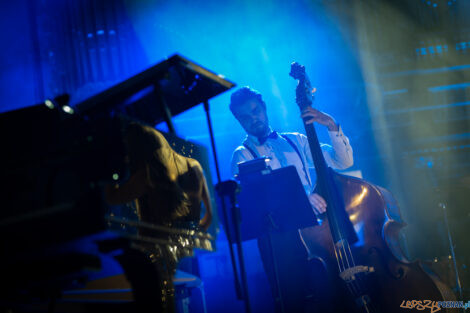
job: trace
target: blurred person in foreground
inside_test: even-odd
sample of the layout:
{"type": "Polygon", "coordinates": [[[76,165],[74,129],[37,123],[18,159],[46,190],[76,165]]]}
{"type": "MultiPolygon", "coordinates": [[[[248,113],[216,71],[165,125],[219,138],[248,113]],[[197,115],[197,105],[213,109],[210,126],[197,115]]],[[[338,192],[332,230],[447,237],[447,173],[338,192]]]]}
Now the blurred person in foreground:
{"type": "MultiPolygon", "coordinates": [[[[201,165],[197,160],[180,155],[173,150],[163,135],[154,128],[136,123],[130,123],[125,133],[125,142],[128,152],[127,159],[129,163],[130,175],[129,179],[123,184],[107,185],[105,189],[105,200],[112,205],[122,204],[131,202],[136,209],[140,221],[160,226],[179,228],[207,230],[212,220],[212,210],[207,183],[201,165]],[[204,218],[200,218],[202,203],[205,208],[204,218]]],[[[137,290],[133,290],[136,301],[142,311],[149,309],[155,309],[160,312],[174,312],[174,301],[171,293],[162,295],[162,288],[172,290],[172,280],[177,264],[160,255],[151,251],[143,254],[135,249],[126,252],[120,260],[131,284],[135,286],[146,286],[137,290]]],[[[158,235],[154,231],[143,228],[139,230],[139,235],[157,238],[165,238],[165,234],[158,235]]]]}

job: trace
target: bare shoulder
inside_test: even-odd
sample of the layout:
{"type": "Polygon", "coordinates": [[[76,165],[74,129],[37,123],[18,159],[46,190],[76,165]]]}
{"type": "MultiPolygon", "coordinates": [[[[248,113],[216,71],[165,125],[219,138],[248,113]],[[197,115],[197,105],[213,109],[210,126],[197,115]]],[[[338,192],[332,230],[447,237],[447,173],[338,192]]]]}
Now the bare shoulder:
{"type": "Polygon", "coordinates": [[[202,167],[199,162],[195,159],[191,158],[186,158],[188,162],[189,166],[192,171],[198,175],[203,175],[203,171],[202,167]]]}

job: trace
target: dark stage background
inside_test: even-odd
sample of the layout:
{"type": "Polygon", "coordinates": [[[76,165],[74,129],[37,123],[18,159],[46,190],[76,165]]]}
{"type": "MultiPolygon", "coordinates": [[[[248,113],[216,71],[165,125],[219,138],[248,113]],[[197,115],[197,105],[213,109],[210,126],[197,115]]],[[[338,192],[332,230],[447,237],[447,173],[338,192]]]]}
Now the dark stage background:
{"type": "MultiPolygon", "coordinates": [[[[355,163],[352,170],[359,171],[365,179],[390,189],[399,201],[405,219],[409,225],[404,232],[404,243],[409,255],[438,263],[443,273],[450,276],[447,237],[439,202],[446,202],[464,287],[469,288],[469,265],[470,186],[470,2],[465,0],[400,0],[389,0],[241,1],[75,0],[2,0],[0,14],[1,41],[0,58],[0,111],[7,111],[35,104],[64,93],[70,93],[72,105],[153,65],[176,52],[226,77],[240,86],[249,85],[264,94],[272,127],[279,131],[303,131],[295,101],[295,82],[288,74],[292,60],[305,64],[312,83],[318,88],[316,106],[334,116],[349,137],[354,150],[355,163]]],[[[217,252],[198,254],[199,273],[204,282],[209,312],[240,312],[244,306],[235,298],[227,243],[222,229],[218,229],[217,252]]],[[[229,91],[210,101],[222,178],[230,178],[229,164],[232,152],[244,138],[243,131],[228,109],[229,91]]],[[[268,285],[261,266],[255,242],[245,244],[250,291],[255,310],[262,312],[270,302],[268,285]]],[[[175,117],[176,132],[181,137],[210,147],[203,107],[199,106],[175,117]]],[[[320,132],[320,140],[327,141],[327,132],[320,132]]],[[[211,164],[212,181],[216,181],[214,168],[211,164]]]]}

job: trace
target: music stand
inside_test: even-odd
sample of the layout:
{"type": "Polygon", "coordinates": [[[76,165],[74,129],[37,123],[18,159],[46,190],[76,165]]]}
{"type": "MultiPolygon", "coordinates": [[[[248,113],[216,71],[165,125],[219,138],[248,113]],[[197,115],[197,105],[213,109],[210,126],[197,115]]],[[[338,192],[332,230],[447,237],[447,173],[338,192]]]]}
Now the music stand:
{"type": "Polygon", "coordinates": [[[258,238],[271,232],[285,232],[312,226],[317,225],[318,223],[314,212],[303,187],[295,167],[289,166],[283,168],[277,169],[265,174],[259,173],[255,173],[248,175],[240,175],[240,179],[241,191],[237,197],[240,209],[240,225],[242,241],[258,238]]]}
{"type": "Polygon", "coordinates": [[[276,286],[280,300],[282,312],[285,312],[279,280],[278,268],[271,237],[272,232],[286,232],[317,225],[317,219],[303,187],[295,167],[290,166],[274,170],[259,165],[265,161],[263,159],[249,161],[256,171],[246,171],[242,164],[239,164],[241,190],[237,197],[239,205],[231,207],[234,224],[224,225],[228,233],[236,234],[237,246],[241,246],[241,242],[267,236],[269,241],[271,256],[273,261],[276,286]]]}

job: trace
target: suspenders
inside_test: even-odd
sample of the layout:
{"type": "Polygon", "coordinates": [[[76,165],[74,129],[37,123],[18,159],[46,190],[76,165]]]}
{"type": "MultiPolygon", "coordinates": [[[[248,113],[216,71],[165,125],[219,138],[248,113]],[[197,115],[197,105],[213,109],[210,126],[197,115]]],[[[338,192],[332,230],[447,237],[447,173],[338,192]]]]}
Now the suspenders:
{"type": "MultiPolygon", "coordinates": [[[[310,186],[311,188],[312,186],[312,185],[308,175],[306,166],[298,148],[290,138],[283,134],[278,134],[287,141],[292,147],[295,151],[299,158],[302,164],[303,169],[305,176],[306,179],[310,186]]],[[[253,157],[254,159],[258,158],[258,156],[255,151],[251,148],[245,143],[243,143],[243,145],[250,153],[253,157]]]]}
{"type": "Polygon", "coordinates": [[[254,150],[249,147],[249,146],[244,143],[243,144],[243,145],[250,153],[253,157],[253,159],[259,158],[258,157],[254,150]]]}

